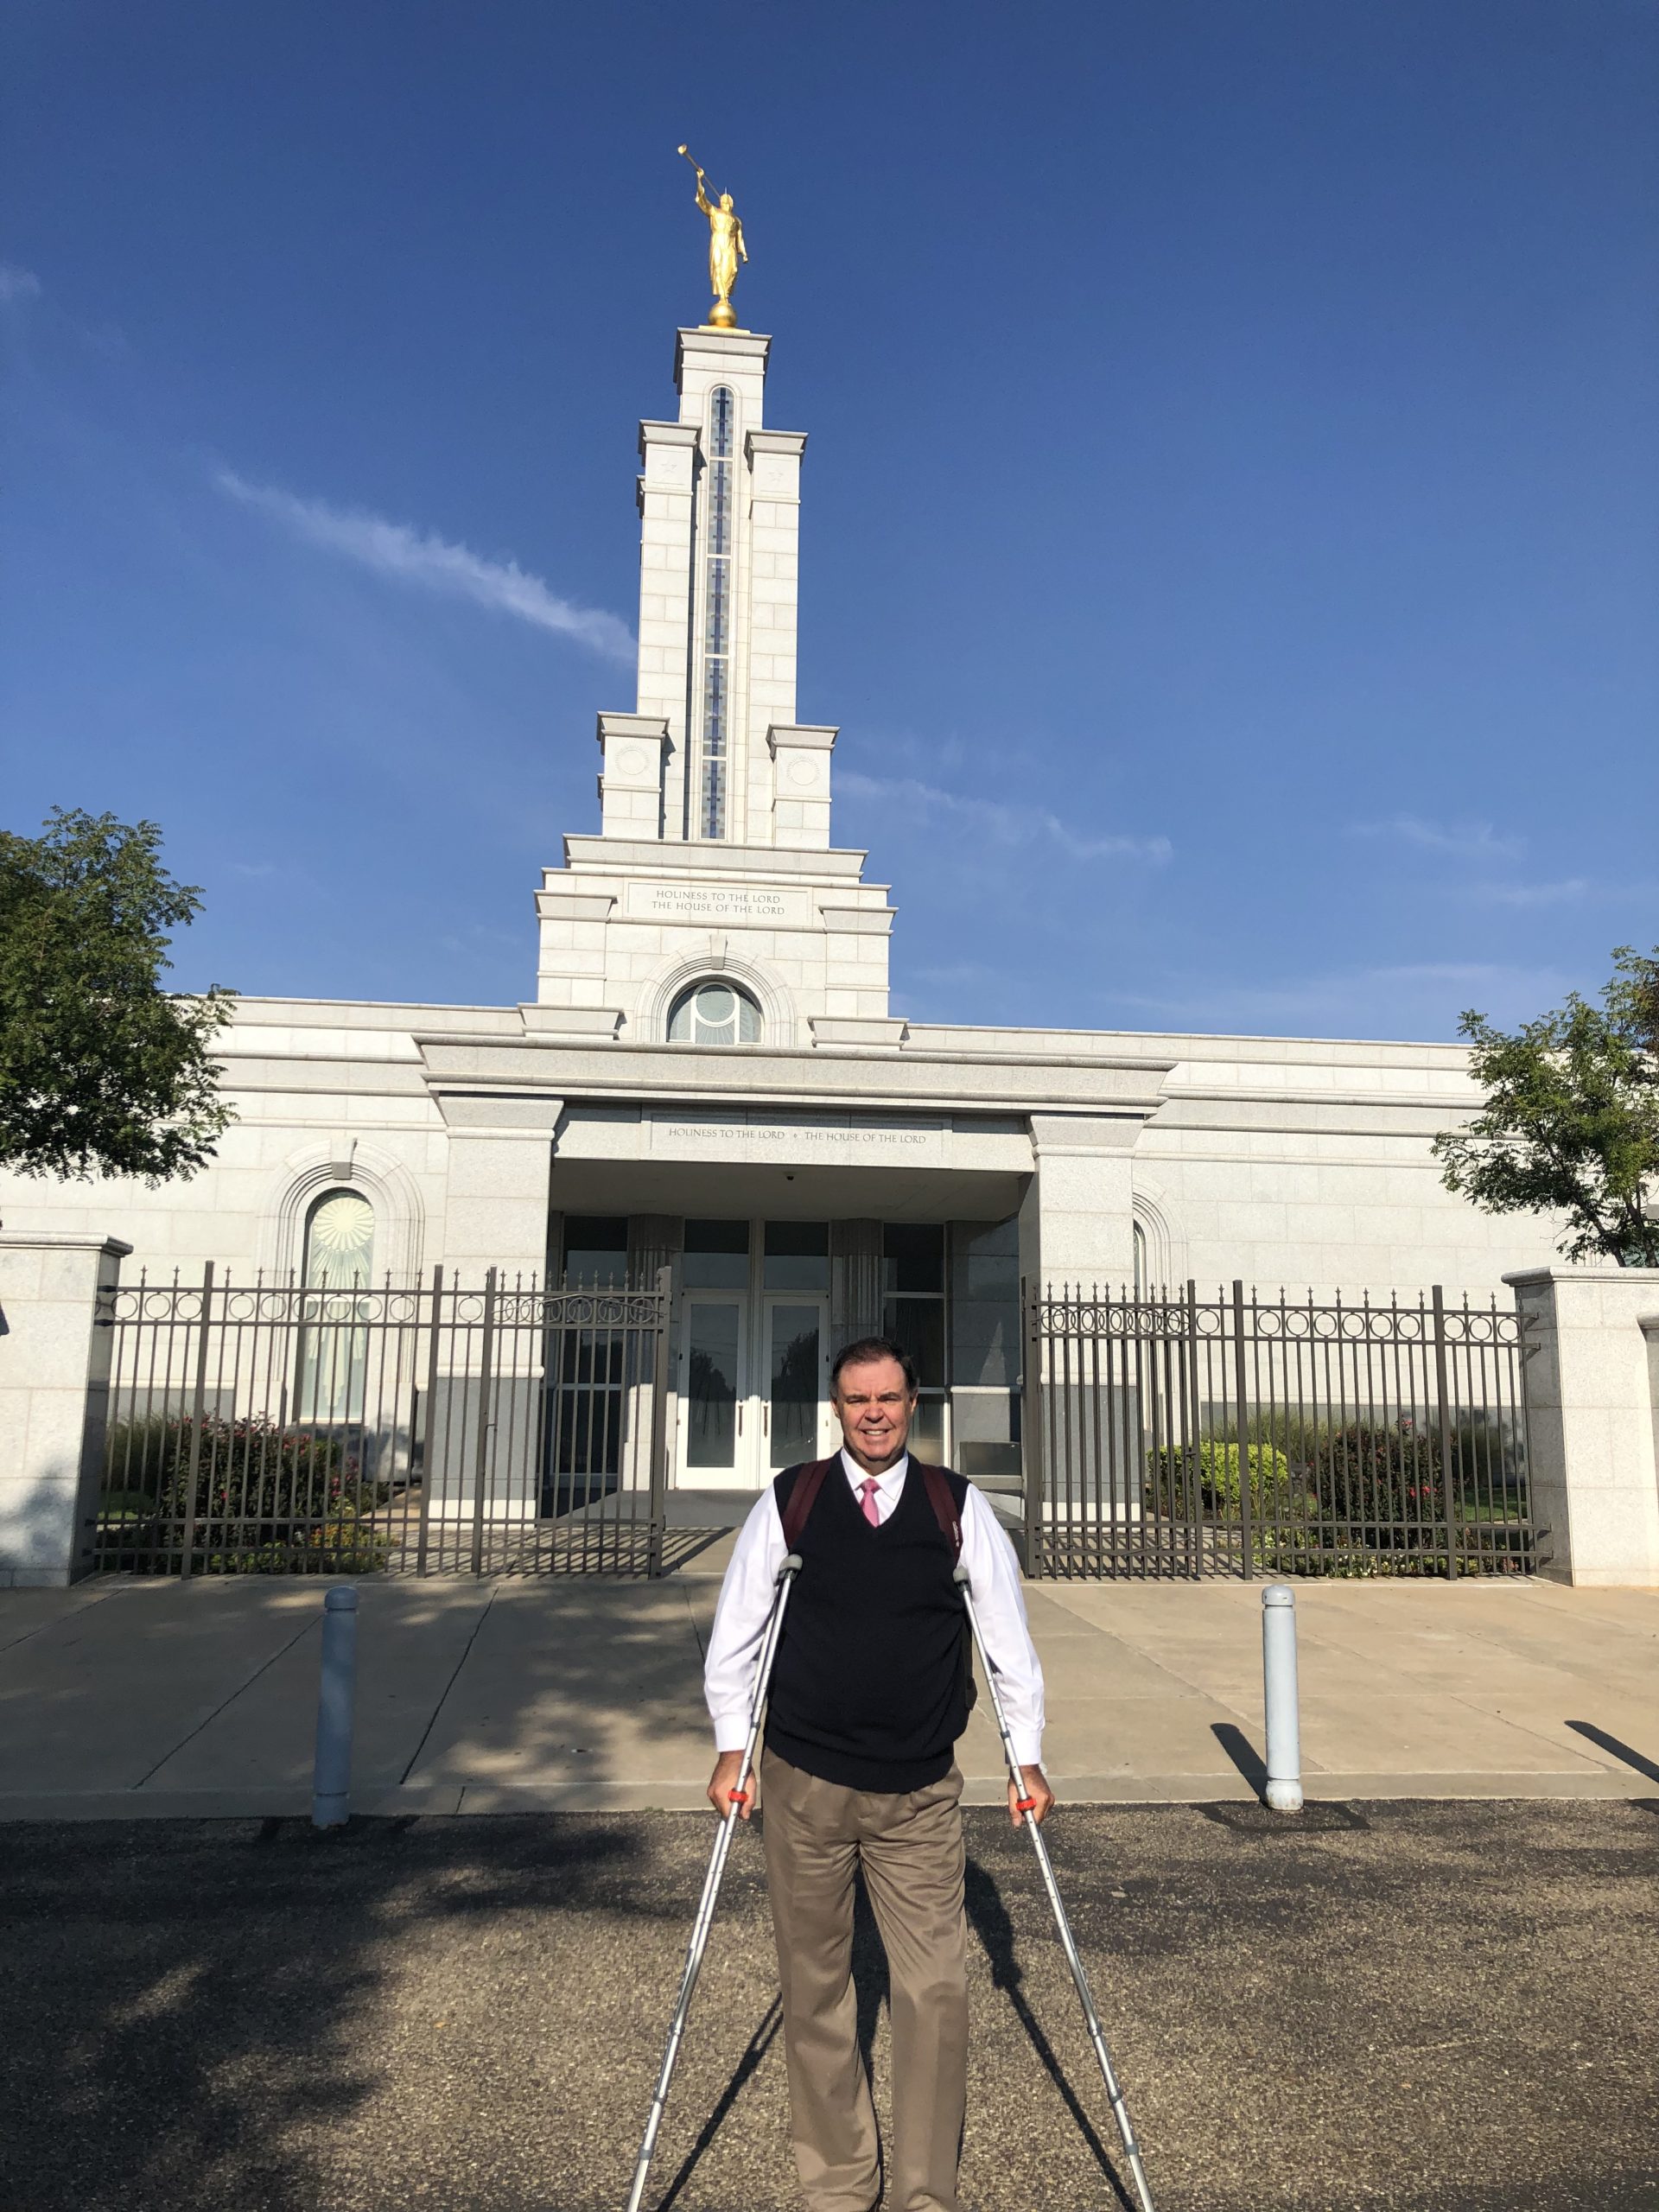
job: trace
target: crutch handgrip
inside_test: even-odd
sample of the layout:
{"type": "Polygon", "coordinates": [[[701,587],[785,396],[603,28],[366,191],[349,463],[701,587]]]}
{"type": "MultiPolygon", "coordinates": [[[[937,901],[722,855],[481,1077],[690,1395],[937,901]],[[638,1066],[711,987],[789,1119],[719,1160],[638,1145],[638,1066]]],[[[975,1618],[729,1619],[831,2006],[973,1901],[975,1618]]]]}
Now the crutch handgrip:
{"type": "Polygon", "coordinates": [[[803,1564],[800,1555],[794,1552],[789,1552],[781,1562],[775,1578],[775,1582],[780,1582],[786,1577],[794,1575],[801,1570],[803,1564]]]}

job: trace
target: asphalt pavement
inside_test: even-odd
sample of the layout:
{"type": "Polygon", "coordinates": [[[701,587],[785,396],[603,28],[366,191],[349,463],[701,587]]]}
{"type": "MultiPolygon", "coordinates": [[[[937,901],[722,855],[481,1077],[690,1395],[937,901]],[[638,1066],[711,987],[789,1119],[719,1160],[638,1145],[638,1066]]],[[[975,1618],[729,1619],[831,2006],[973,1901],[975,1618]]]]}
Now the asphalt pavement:
{"type": "MultiPolygon", "coordinates": [[[[327,1837],[294,1820],[14,1822],[0,1832],[0,1929],[7,1993],[0,2017],[0,2204],[33,2212],[620,2212],[712,1831],[706,1816],[657,1813],[362,1819],[327,1837]]],[[[1051,1829],[1054,1855],[1141,2136],[1159,2212],[1394,2207],[1394,2212],[1628,2212],[1659,2205],[1659,1797],[1619,1802],[1325,1802],[1291,1820],[1247,1803],[1064,1807],[1051,1829]]],[[[969,1816],[974,2048],[962,2188],[967,2212],[1065,2212],[1117,2205],[1112,2125],[1025,1841],[988,1808],[969,1816]]],[[[655,2173],[652,2203],[794,2212],[774,1970],[757,1837],[740,1835],[655,2173]]],[[[864,1925],[857,1968],[880,2096],[885,2039],[880,1953],[864,1925]]]]}

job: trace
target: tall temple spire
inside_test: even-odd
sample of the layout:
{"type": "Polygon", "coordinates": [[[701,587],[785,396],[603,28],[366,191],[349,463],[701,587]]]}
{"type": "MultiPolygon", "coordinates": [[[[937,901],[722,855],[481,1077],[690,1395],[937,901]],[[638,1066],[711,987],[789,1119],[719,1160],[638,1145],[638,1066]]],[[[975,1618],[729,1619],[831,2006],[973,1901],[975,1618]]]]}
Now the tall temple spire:
{"type": "MultiPolygon", "coordinates": [[[[656,836],[671,841],[828,846],[828,733],[798,731],[795,723],[799,483],[805,435],[765,428],[765,385],[771,339],[758,334],[703,326],[679,330],[676,359],[678,420],[640,424],[641,565],[638,683],[634,717],[605,716],[603,724],[664,724],[656,836]]],[[[638,837],[647,822],[634,787],[616,817],[621,833],[638,837]]],[[[605,777],[608,798],[613,781],[608,748],[605,777]]],[[[643,731],[631,728],[631,758],[643,731]]]]}
{"type": "Polygon", "coordinates": [[[640,584],[637,694],[632,711],[601,713],[601,834],[567,836],[564,867],[547,868],[537,899],[542,926],[535,1027],[543,1037],[652,1044],[680,1042],[688,1005],[703,988],[738,1008],[734,1043],[888,1045],[904,1025],[888,1014],[888,938],[893,918],[885,887],[863,882],[863,854],[830,848],[830,773],[836,730],[796,722],[798,516],[804,434],[766,429],[764,409],[769,337],[708,325],[679,329],[676,351],[678,419],[640,424],[640,584]]]}

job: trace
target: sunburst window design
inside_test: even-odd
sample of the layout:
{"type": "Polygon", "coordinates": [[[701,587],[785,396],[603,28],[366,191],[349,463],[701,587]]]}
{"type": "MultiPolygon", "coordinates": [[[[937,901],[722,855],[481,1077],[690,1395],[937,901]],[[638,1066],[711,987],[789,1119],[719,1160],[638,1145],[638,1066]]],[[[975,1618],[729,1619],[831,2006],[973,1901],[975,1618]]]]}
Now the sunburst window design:
{"type": "Polygon", "coordinates": [[[308,1218],[305,1243],[304,1282],[307,1287],[332,1288],[367,1287],[372,1276],[375,1223],[372,1206],[361,1194],[346,1189],[326,1192],[313,1205],[308,1218]]]}

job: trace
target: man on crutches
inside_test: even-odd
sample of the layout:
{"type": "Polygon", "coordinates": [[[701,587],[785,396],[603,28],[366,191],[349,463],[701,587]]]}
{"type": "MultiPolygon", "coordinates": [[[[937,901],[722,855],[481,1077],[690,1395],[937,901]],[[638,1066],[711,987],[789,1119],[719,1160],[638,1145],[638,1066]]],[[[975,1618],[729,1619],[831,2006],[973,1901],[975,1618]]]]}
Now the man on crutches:
{"type": "Polygon", "coordinates": [[[957,1571],[965,1570],[1011,1747],[1010,1821],[1043,1820],[1054,1799],[1039,1766],[1044,1692],[1012,1546],[983,1497],[961,1476],[910,1459],[906,1440],[917,1400],[917,1374],[906,1352],[882,1338],[850,1344],[836,1361],[831,1391],[844,1442],[833,1459],[785,1471],[748,1516],[724,1580],[707,1656],[704,1682],[720,1753],[708,1794],[724,1821],[739,1791],[756,1672],[787,1556],[801,1560],[776,1637],[760,1777],[766,1863],[779,1958],[795,2154],[808,2212],[871,2212],[881,2193],[881,2163],[868,2082],[857,2045],[851,1956],[855,1878],[861,1868],[889,1961],[894,2134],[887,2163],[887,2212],[958,2212],[957,2177],[965,2102],[967,2016],[962,1778],[953,1756],[973,1699],[969,1624],[957,1571]]]}

